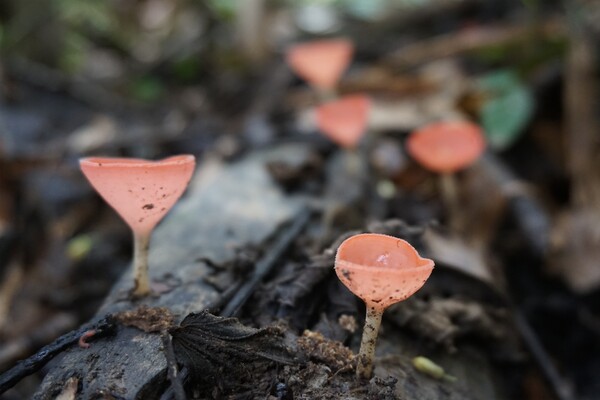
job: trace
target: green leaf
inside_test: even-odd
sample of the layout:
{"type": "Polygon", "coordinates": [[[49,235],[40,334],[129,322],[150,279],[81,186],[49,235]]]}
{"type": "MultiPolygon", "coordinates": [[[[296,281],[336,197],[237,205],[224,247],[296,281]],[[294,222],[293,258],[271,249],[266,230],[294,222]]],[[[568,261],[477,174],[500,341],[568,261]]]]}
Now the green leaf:
{"type": "Polygon", "coordinates": [[[496,150],[504,150],[513,144],[518,138],[533,115],[534,107],[534,100],[530,91],[523,86],[517,85],[504,90],[502,94],[492,97],[482,108],[480,114],[480,118],[486,134],[490,147],[496,150]]]}
{"type": "Polygon", "coordinates": [[[518,75],[512,70],[503,69],[501,70],[497,70],[482,77],[477,80],[477,85],[479,89],[485,92],[501,93],[505,93],[521,85],[518,75]]]}

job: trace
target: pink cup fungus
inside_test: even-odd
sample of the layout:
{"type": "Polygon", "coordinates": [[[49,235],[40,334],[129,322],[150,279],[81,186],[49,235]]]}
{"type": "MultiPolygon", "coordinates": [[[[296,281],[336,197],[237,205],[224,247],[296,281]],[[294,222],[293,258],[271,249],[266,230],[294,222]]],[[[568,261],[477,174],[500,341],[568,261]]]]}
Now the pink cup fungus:
{"type": "Polygon", "coordinates": [[[95,157],[80,159],[80,166],[87,179],[108,204],[123,218],[133,231],[134,239],[134,259],[133,263],[134,277],[133,297],[141,297],[150,293],[150,284],[148,274],[148,249],[151,232],[157,224],[172,207],[183,193],[192,175],[195,165],[195,158],[191,155],[178,155],[158,161],[128,158],[107,158],[95,157]]]}
{"type": "Polygon", "coordinates": [[[383,313],[386,308],[411,296],[423,286],[433,270],[435,264],[432,260],[420,257],[418,253],[408,242],[388,235],[367,233],[353,236],[345,240],[338,248],[335,261],[335,270],[338,277],[345,286],[366,303],[366,319],[358,358],[357,375],[358,379],[370,379],[373,371],[373,361],[377,337],[383,313]]]}
{"type": "Polygon", "coordinates": [[[370,108],[370,101],[368,97],[364,95],[351,95],[323,104],[316,109],[316,118],[319,129],[332,140],[343,147],[352,149],[356,147],[365,132],[368,121],[370,108]]]}
{"type": "Polygon", "coordinates": [[[441,192],[449,211],[451,225],[456,229],[460,229],[458,196],[454,173],[473,164],[484,152],[486,145],[484,137],[480,127],[473,123],[466,121],[434,122],[413,132],[406,142],[407,151],[413,158],[427,169],[440,174],[441,192]]]}
{"type": "Polygon", "coordinates": [[[485,148],[485,141],[480,127],[473,123],[466,121],[452,121],[448,122],[438,122],[427,125],[413,132],[407,141],[407,150],[412,157],[425,167],[431,171],[444,174],[453,173],[474,163],[481,155],[485,148]]]}
{"type": "Polygon", "coordinates": [[[330,39],[326,40],[319,40],[295,45],[289,48],[286,55],[286,60],[288,64],[296,73],[307,81],[313,86],[324,91],[329,92],[333,90],[337,84],[342,74],[350,63],[353,52],[353,46],[352,42],[346,39],[330,39]]]}

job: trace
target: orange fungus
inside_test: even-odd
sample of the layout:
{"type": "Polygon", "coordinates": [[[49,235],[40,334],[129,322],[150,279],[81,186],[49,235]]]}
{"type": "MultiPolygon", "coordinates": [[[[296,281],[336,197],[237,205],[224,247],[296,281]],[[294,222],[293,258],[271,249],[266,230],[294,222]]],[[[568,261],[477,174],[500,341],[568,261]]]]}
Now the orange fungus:
{"type": "Polygon", "coordinates": [[[335,263],[336,274],[346,287],[365,302],[368,306],[382,311],[390,305],[404,300],[409,297],[422,287],[430,275],[434,267],[434,261],[420,257],[416,250],[406,241],[388,235],[367,233],[353,236],[345,240],[338,248],[335,263]]]}
{"type": "Polygon", "coordinates": [[[165,215],[183,193],[192,175],[195,164],[195,158],[191,155],[178,155],[158,161],[128,158],[105,158],[95,157],[80,159],[80,165],[83,173],[100,195],[116,210],[132,229],[136,233],[149,234],[155,226],[165,215]]]}
{"type": "Polygon", "coordinates": [[[413,158],[425,167],[435,172],[442,173],[452,173],[467,167],[476,161],[485,150],[485,141],[480,127],[473,123],[466,121],[454,121],[450,122],[438,122],[430,124],[413,132],[407,140],[407,150],[413,158]]]}
{"type": "Polygon", "coordinates": [[[331,39],[327,40],[320,40],[294,45],[287,51],[286,58],[287,63],[294,71],[298,75],[315,87],[328,90],[335,88],[342,74],[349,64],[351,60],[353,51],[353,45],[351,41],[344,39],[331,39]]]}
{"type": "Polygon", "coordinates": [[[364,134],[367,126],[370,108],[370,101],[368,97],[364,95],[350,95],[337,100],[326,103],[320,106],[316,110],[316,117],[318,128],[332,140],[341,146],[347,148],[354,148],[358,143],[364,134]]]}

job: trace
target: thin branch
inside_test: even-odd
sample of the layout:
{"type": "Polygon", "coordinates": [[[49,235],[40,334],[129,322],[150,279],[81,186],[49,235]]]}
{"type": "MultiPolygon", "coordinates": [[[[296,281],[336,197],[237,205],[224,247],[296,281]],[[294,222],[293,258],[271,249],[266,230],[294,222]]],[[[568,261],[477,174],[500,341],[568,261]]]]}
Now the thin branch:
{"type": "Polygon", "coordinates": [[[242,307],[250,297],[258,285],[271,270],[275,266],[276,262],[283,254],[291,244],[296,237],[300,234],[305,226],[308,222],[312,213],[310,209],[305,209],[298,215],[290,227],[280,235],[278,239],[261,260],[257,263],[253,274],[247,282],[242,286],[220,314],[220,315],[228,317],[237,315],[242,307]]]}
{"type": "Polygon", "coordinates": [[[24,378],[38,371],[56,356],[72,345],[79,342],[80,337],[85,333],[91,330],[95,330],[94,339],[99,337],[106,336],[114,332],[115,326],[111,316],[109,315],[94,323],[89,324],[61,336],[53,342],[45,346],[34,355],[17,363],[17,365],[0,375],[0,395],[15,385],[24,378]]]}
{"type": "Polygon", "coordinates": [[[185,400],[187,399],[181,377],[179,373],[177,360],[174,351],[170,334],[165,331],[160,333],[167,364],[167,375],[174,393],[174,398],[177,400],[185,400]]]}

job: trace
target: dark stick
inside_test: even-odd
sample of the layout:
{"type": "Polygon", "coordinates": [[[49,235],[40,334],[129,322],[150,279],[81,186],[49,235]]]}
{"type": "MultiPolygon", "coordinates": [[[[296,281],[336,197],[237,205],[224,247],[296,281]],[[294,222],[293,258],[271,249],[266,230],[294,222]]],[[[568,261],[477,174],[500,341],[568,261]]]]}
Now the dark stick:
{"type": "MultiPolygon", "coordinates": [[[[176,399],[175,389],[174,385],[171,384],[164,392],[161,396],[159,400],[171,400],[176,399]]],[[[189,374],[189,373],[188,369],[184,366],[182,366],[178,373],[178,380],[183,384],[186,380],[189,374]]]]}
{"type": "Polygon", "coordinates": [[[237,315],[241,308],[252,294],[256,287],[275,265],[276,261],[280,258],[293,241],[301,232],[309,220],[312,213],[310,209],[305,209],[297,215],[292,225],[283,232],[274,244],[264,256],[256,265],[254,273],[246,283],[242,286],[220,314],[222,316],[229,317],[237,315]]]}
{"type": "MultiPolygon", "coordinates": [[[[254,273],[250,280],[241,286],[235,284],[235,294],[227,303],[223,311],[217,314],[228,317],[236,315],[260,282],[269,272],[283,253],[300,233],[309,220],[312,212],[308,209],[304,209],[296,218],[290,227],[285,231],[281,235],[269,251],[256,265],[254,273]]],[[[173,368],[177,368],[171,340],[168,340],[169,345],[165,344],[165,350],[167,355],[168,371],[169,379],[172,385],[161,395],[161,400],[170,400],[174,398],[177,400],[186,399],[182,383],[188,373],[185,367],[180,370],[178,376],[171,378],[171,372],[173,368]],[[173,352],[173,356],[174,367],[169,359],[169,351],[173,352]]],[[[220,307],[222,302],[230,296],[226,294],[208,308],[215,311],[220,307]]],[[[165,342],[164,334],[163,336],[163,342],[165,342]]]]}
{"type": "Polygon", "coordinates": [[[84,333],[90,331],[94,331],[93,338],[110,335],[114,330],[115,325],[110,315],[94,323],[85,326],[65,334],[61,336],[53,342],[45,346],[35,354],[19,362],[12,368],[0,375],[0,395],[15,385],[21,380],[39,370],[57,355],[73,344],[78,342],[84,333]]]}
{"type": "Polygon", "coordinates": [[[4,65],[8,73],[12,76],[31,85],[53,92],[63,92],[75,99],[98,109],[119,112],[122,110],[126,110],[130,112],[141,108],[141,106],[118,96],[103,87],[92,82],[79,82],[72,78],[67,74],[55,69],[50,68],[40,63],[36,63],[22,58],[13,58],[5,61],[4,65]]]}
{"type": "Polygon", "coordinates": [[[43,346],[51,342],[61,335],[74,329],[78,328],[76,319],[73,315],[65,313],[61,313],[50,318],[34,330],[29,332],[27,335],[22,335],[7,343],[0,350],[0,371],[4,371],[11,367],[19,360],[29,355],[38,350],[43,346]]]}
{"type": "Polygon", "coordinates": [[[485,171],[495,183],[499,186],[502,193],[508,200],[508,205],[520,229],[528,243],[529,247],[537,257],[543,257],[547,252],[549,245],[549,233],[551,230],[551,224],[549,216],[542,206],[527,190],[510,169],[503,164],[497,157],[490,153],[486,153],[481,160],[481,164],[485,171]]]}
{"type": "Polygon", "coordinates": [[[170,334],[166,331],[161,333],[161,339],[163,343],[164,350],[167,363],[167,375],[171,384],[171,387],[174,393],[174,398],[177,400],[185,400],[187,399],[181,378],[179,374],[178,365],[174,351],[172,343],[170,334]]]}
{"type": "Polygon", "coordinates": [[[555,367],[552,361],[540,342],[535,333],[521,312],[517,310],[515,313],[515,322],[525,343],[536,362],[542,374],[552,388],[556,396],[560,400],[575,400],[572,386],[563,378],[555,367]]]}

